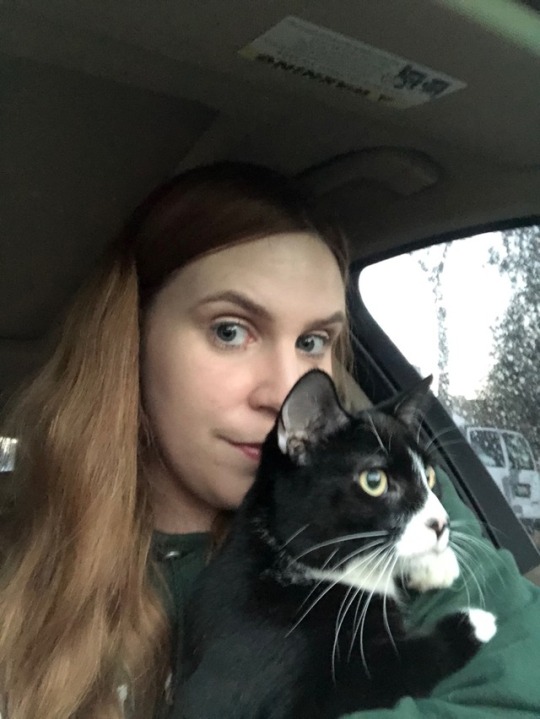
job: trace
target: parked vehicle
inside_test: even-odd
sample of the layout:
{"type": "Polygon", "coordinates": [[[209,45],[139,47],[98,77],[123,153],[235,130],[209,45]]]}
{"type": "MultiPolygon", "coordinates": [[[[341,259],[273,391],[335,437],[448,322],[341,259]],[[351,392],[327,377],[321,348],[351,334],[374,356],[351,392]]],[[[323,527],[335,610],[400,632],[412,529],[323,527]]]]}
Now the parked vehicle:
{"type": "Polygon", "coordinates": [[[536,528],[540,528],[540,476],[529,441],[520,432],[491,427],[470,426],[465,429],[467,439],[516,514],[531,532],[536,528]]]}

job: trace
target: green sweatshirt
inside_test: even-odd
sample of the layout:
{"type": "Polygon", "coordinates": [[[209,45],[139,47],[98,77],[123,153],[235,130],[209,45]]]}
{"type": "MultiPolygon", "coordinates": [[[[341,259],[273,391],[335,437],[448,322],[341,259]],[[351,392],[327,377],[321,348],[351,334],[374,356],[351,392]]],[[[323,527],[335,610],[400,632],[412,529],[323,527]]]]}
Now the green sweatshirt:
{"type": "MultiPolygon", "coordinates": [[[[450,589],[414,595],[411,604],[411,622],[416,626],[427,626],[443,615],[468,605],[489,609],[497,616],[498,632],[463,669],[441,682],[427,699],[404,698],[392,709],[369,710],[348,715],[348,719],[540,719],[540,589],[521,577],[511,554],[505,550],[497,551],[482,537],[480,528],[472,513],[461,502],[447,477],[438,475],[443,491],[443,502],[452,520],[460,520],[458,530],[467,532],[472,538],[469,549],[468,567],[450,589]]],[[[178,647],[183,634],[184,608],[195,578],[204,565],[209,538],[204,534],[174,535],[157,534],[155,542],[170,592],[169,610],[178,647]]],[[[166,717],[168,712],[165,706],[159,716],[166,717]]]]}

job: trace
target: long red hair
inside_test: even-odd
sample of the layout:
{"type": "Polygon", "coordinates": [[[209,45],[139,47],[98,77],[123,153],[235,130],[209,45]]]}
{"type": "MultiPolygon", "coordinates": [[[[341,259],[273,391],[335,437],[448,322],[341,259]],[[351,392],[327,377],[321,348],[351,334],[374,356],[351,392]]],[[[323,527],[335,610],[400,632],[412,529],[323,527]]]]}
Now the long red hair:
{"type": "Polygon", "coordinates": [[[117,719],[124,715],[117,687],[127,686],[130,717],[149,717],[163,687],[169,659],[169,629],[160,598],[159,577],[151,569],[150,547],[153,523],[144,470],[144,451],[149,430],[139,396],[139,349],[141,320],[146,306],[176,269],[204,254],[245,241],[284,232],[305,231],[317,235],[332,249],[345,277],[347,262],[342,239],[313,219],[308,204],[291,181],[262,167],[233,163],[223,163],[193,170],[160,186],[139,206],[71,306],[54,353],[13,405],[1,433],[19,438],[15,472],[16,497],[2,512],[0,591],[0,690],[9,718],[26,719],[117,719]]]}

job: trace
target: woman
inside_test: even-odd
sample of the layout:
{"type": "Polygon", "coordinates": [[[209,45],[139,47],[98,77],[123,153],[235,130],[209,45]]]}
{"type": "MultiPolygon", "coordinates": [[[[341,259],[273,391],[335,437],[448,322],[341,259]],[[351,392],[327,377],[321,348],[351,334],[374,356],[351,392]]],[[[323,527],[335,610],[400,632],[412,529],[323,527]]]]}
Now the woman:
{"type": "MultiPolygon", "coordinates": [[[[2,530],[2,583],[0,587],[0,673],[7,716],[19,719],[69,719],[166,716],[174,689],[174,670],[182,639],[182,610],[192,582],[204,562],[211,536],[217,539],[228,513],[238,505],[254,477],[261,443],[290,387],[308,368],[319,367],[336,375],[346,358],[345,287],[346,261],[340,239],[312,219],[306,205],[287,179],[253,166],[223,164],[191,171],[159,188],[141,205],[70,312],[56,352],[18,402],[8,430],[20,438],[16,472],[19,491],[13,506],[6,507],[2,530]]],[[[510,556],[483,548],[475,571],[489,608],[499,616],[499,634],[474,663],[436,689],[433,697],[422,701],[404,700],[396,710],[364,713],[362,717],[464,717],[501,716],[522,719],[540,713],[540,690],[527,668],[540,656],[539,593],[519,576],[510,556]]],[[[414,604],[417,622],[430,621],[460,599],[450,591],[422,596],[414,604]]],[[[450,512],[469,521],[470,517],[448,488],[450,512]]]]}

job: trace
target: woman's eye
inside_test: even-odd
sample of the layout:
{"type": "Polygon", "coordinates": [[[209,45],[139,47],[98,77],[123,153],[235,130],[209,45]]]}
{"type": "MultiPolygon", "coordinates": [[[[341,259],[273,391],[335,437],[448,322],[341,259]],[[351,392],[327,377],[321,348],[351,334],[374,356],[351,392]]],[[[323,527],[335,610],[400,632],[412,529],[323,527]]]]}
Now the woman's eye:
{"type": "Polygon", "coordinates": [[[221,322],[212,326],[212,331],[216,339],[219,344],[234,347],[240,347],[246,344],[248,337],[248,329],[236,322],[221,322]]]}
{"type": "Polygon", "coordinates": [[[330,340],[327,335],[311,334],[299,337],[296,343],[297,348],[308,354],[315,355],[322,355],[330,340]]]}

